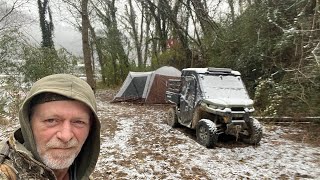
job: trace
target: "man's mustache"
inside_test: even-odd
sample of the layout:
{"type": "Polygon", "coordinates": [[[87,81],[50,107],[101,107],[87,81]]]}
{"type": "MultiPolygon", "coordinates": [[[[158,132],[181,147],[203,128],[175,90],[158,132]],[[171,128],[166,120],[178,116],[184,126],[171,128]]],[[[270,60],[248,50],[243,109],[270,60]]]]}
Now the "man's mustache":
{"type": "Polygon", "coordinates": [[[70,148],[77,147],[79,143],[74,137],[73,139],[72,139],[66,143],[63,142],[57,139],[53,139],[49,141],[46,145],[46,147],[47,149],[52,148],[70,148]]]}

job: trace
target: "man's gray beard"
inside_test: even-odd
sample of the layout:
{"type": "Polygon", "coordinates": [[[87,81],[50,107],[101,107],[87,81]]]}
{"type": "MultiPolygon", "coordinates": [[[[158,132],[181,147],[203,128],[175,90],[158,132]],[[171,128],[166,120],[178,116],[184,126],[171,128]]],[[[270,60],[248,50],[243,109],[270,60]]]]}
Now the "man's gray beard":
{"type": "MultiPolygon", "coordinates": [[[[74,161],[77,156],[79,152],[76,152],[70,155],[66,156],[63,154],[54,154],[54,156],[53,157],[50,153],[46,153],[43,155],[41,155],[39,149],[37,148],[41,159],[45,165],[51,169],[65,169],[70,167],[74,161]]],[[[72,139],[67,145],[60,145],[63,143],[59,142],[56,142],[60,140],[57,140],[49,141],[46,146],[47,149],[55,147],[57,148],[60,147],[74,147],[79,145],[78,141],[76,139],[72,139]]]]}
{"type": "Polygon", "coordinates": [[[42,160],[45,165],[51,169],[65,169],[70,167],[74,161],[77,155],[76,154],[72,154],[72,155],[67,157],[62,155],[60,156],[55,156],[55,158],[53,158],[50,154],[46,154],[42,157],[41,158],[42,160]]]}

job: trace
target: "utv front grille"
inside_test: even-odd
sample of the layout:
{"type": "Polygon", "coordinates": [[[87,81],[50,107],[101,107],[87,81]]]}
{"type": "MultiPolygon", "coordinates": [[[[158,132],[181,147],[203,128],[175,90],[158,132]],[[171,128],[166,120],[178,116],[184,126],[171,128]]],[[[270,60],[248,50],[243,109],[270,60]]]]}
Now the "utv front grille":
{"type": "Polygon", "coordinates": [[[238,116],[240,117],[232,117],[232,120],[243,120],[245,118],[242,116],[238,116]]]}
{"type": "Polygon", "coordinates": [[[242,107],[232,107],[231,110],[234,111],[244,111],[244,108],[242,107]]]}

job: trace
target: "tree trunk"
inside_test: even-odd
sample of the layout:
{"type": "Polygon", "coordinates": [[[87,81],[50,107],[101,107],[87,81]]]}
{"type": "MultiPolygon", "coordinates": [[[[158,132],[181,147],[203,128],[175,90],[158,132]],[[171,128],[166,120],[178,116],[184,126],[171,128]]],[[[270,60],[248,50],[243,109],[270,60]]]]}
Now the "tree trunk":
{"type": "Polygon", "coordinates": [[[39,14],[40,26],[42,34],[42,47],[51,48],[49,49],[54,48],[53,37],[52,39],[53,33],[53,28],[54,28],[52,20],[51,11],[49,5],[49,0],[44,0],[43,2],[40,0],[38,0],[38,6],[39,14]],[[49,23],[46,19],[46,14],[48,11],[49,19],[49,23]]]}
{"type": "MultiPolygon", "coordinates": [[[[138,63],[138,67],[141,68],[143,64],[142,54],[142,50],[141,50],[142,45],[140,40],[142,37],[139,38],[138,31],[136,27],[136,14],[133,7],[132,2],[132,0],[128,0],[129,6],[129,11],[127,8],[127,16],[128,14],[129,23],[131,26],[131,35],[134,41],[135,46],[136,50],[138,63]]],[[[141,22],[141,24],[143,24],[143,16],[141,22]]],[[[139,35],[143,35],[142,33],[139,35]]],[[[141,31],[143,31],[142,28],[141,31]]]]}
{"type": "Polygon", "coordinates": [[[235,13],[234,0],[228,0],[228,3],[230,8],[232,23],[236,22],[235,21],[235,13]]]}
{"type": "Polygon", "coordinates": [[[88,84],[89,84],[94,91],[95,91],[95,83],[93,75],[93,69],[92,65],[90,49],[89,40],[89,29],[90,23],[88,15],[88,8],[87,10],[88,4],[88,0],[83,0],[81,1],[82,17],[82,44],[84,60],[86,75],[88,84]]]}
{"type": "Polygon", "coordinates": [[[97,53],[98,59],[101,69],[102,83],[105,84],[106,84],[106,77],[107,79],[106,73],[107,75],[106,64],[105,59],[103,54],[100,40],[97,38],[94,28],[89,23],[89,27],[93,40],[93,41],[96,47],[96,51],[97,53]]]}
{"type": "MultiPolygon", "coordinates": [[[[146,22],[145,25],[145,38],[144,42],[145,40],[144,51],[144,61],[143,63],[145,68],[147,63],[149,51],[149,46],[150,40],[149,42],[150,36],[149,38],[150,26],[151,20],[152,18],[149,12],[147,12],[147,8],[142,3],[143,10],[145,13],[144,12],[146,22]]],[[[143,33],[143,31],[140,32],[143,33]]],[[[142,27],[141,29],[143,29],[142,27]]]]}

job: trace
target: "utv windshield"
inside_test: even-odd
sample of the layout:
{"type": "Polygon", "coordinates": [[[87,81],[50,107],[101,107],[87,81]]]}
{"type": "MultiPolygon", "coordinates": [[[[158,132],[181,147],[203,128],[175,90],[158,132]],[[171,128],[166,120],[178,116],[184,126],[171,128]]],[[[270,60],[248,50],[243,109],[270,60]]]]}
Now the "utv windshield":
{"type": "Polygon", "coordinates": [[[249,99],[249,97],[242,81],[240,76],[230,75],[219,75],[201,74],[200,77],[204,97],[208,99],[218,98],[235,99],[249,99]]]}

